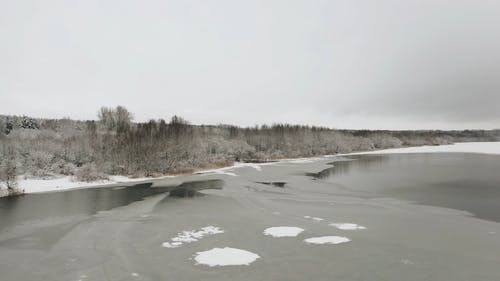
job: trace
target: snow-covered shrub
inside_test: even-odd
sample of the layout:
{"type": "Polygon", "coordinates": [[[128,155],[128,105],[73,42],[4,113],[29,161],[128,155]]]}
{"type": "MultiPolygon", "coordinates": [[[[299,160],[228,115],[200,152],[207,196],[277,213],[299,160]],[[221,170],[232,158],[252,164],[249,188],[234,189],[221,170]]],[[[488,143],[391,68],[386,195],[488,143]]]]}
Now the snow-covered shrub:
{"type": "Polygon", "coordinates": [[[69,163],[61,159],[60,159],[53,164],[52,165],[50,169],[52,173],[63,175],[74,175],[76,168],[75,164],[69,163]]]}
{"type": "Polygon", "coordinates": [[[370,137],[374,144],[374,147],[378,149],[393,148],[401,147],[403,143],[402,142],[401,140],[388,134],[376,134],[370,137]]]}
{"type": "Polygon", "coordinates": [[[99,170],[98,170],[94,164],[90,163],[83,166],[77,170],[75,174],[76,178],[77,181],[92,182],[94,181],[105,180],[109,179],[108,176],[99,170]]]}
{"type": "Polygon", "coordinates": [[[5,153],[0,160],[0,183],[6,187],[10,191],[16,190],[17,184],[17,168],[15,152],[13,148],[9,147],[10,148],[5,149],[5,153]]]}
{"type": "Polygon", "coordinates": [[[39,140],[40,136],[40,132],[39,130],[35,130],[19,128],[10,132],[9,137],[12,139],[17,139],[23,141],[28,141],[39,140]]]}
{"type": "Polygon", "coordinates": [[[229,142],[228,149],[227,153],[229,157],[233,157],[235,161],[241,161],[245,159],[249,159],[254,157],[255,152],[255,148],[251,146],[246,142],[242,140],[233,140],[229,142]]]}
{"type": "Polygon", "coordinates": [[[119,163],[113,162],[106,162],[101,165],[102,167],[102,171],[108,174],[113,175],[128,175],[129,171],[127,170],[125,166],[119,163]]]}
{"type": "Polygon", "coordinates": [[[31,174],[36,177],[41,177],[39,178],[45,177],[51,175],[51,170],[53,155],[48,152],[44,151],[30,151],[25,157],[25,171],[31,174]]]}

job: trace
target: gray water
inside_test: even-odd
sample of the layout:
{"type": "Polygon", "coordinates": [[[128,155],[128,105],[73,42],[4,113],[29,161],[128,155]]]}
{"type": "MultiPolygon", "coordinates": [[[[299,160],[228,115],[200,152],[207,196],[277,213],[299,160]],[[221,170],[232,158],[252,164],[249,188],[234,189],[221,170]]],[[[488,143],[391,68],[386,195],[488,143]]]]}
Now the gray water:
{"type": "Polygon", "coordinates": [[[350,190],[356,192],[361,196],[378,197],[382,196],[399,198],[423,204],[450,208],[467,211],[480,218],[500,222],[500,157],[496,155],[443,153],[439,154],[404,154],[351,156],[352,161],[343,161],[331,163],[332,167],[323,170],[312,176],[330,183],[347,187],[350,190]]]}
{"type": "Polygon", "coordinates": [[[287,280],[360,280],[373,281],[452,280],[456,281],[477,280],[500,281],[500,236],[499,209],[500,157],[475,154],[409,154],[378,156],[356,156],[347,161],[331,159],[302,164],[277,164],[263,167],[261,171],[249,167],[232,170],[237,176],[221,175],[187,175],[134,186],[118,186],[29,195],[0,199],[0,280],[174,280],[287,280]],[[216,248],[230,247],[242,249],[258,254],[260,258],[249,266],[211,267],[196,264],[192,258],[198,252],[216,248]],[[224,233],[206,237],[178,248],[165,248],[161,245],[184,230],[194,230],[209,225],[221,227],[224,233]],[[299,237],[273,238],[262,234],[264,229],[272,226],[296,226],[306,229],[299,237]],[[330,235],[346,236],[353,241],[337,245],[311,245],[303,242],[305,238],[330,235]],[[366,230],[344,231],[330,226],[331,222],[350,222],[366,226],[366,230]],[[321,217],[324,221],[314,221],[304,216],[321,217]],[[194,196],[200,189],[203,196],[194,196]]]}

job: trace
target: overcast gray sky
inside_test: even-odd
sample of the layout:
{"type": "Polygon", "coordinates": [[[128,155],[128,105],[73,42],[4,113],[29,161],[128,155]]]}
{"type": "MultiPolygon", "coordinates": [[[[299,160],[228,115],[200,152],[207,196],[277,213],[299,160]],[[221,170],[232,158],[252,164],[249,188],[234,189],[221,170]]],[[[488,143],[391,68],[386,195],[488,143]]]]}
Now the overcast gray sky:
{"type": "Polygon", "coordinates": [[[124,105],[135,114],[137,120],[165,118],[178,114],[195,123],[251,125],[278,122],[322,125],[337,128],[407,129],[426,128],[500,128],[500,1],[440,0],[368,0],[364,1],[222,0],[140,0],[1,0],[0,8],[0,114],[24,114],[40,117],[64,117],[94,119],[99,106],[124,105]]]}

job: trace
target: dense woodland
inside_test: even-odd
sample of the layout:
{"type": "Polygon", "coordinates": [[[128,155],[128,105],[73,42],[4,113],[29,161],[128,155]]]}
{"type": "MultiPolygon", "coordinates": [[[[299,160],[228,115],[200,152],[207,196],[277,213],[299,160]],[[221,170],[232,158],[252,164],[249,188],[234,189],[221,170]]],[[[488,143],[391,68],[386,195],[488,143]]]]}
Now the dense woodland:
{"type": "Polygon", "coordinates": [[[5,187],[15,188],[17,176],[40,178],[48,178],[71,174],[76,180],[89,181],[104,179],[109,175],[150,176],[189,172],[198,169],[230,165],[236,161],[266,161],[283,158],[304,157],[388,148],[410,146],[447,144],[455,142],[478,141],[500,141],[500,130],[432,131],[393,131],[341,130],[319,127],[282,124],[266,125],[244,128],[227,125],[192,125],[182,118],[174,115],[168,122],[162,119],[141,123],[132,122],[133,116],[126,108],[119,106],[115,108],[101,108],[98,112],[98,121],[81,121],[66,119],[36,119],[24,116],[0,116],[0,180],[5,187]]]}

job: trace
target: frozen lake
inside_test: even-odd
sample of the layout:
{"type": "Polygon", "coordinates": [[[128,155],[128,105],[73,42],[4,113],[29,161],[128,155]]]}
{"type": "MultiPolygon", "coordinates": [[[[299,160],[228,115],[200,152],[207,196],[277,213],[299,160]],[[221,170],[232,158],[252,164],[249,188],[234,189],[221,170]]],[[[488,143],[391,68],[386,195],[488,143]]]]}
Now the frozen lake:
{"type": "Polygon", "coordinates": [[[4,280],[299,280],[500,280],[500,174],[500,155],[457,153],[429,153],[423,154],[358,155],[336,162],[334,158],[244,167],[217,172],[182,176],[155,181],[153,187],[141,186],[94,188],[52,193],[31,194],[13,198],[0,198],[0,271],[4,280]],[[184,198],[168,197],[168,187],[197,180],[196,186],[207,185],[225,186],[222,190],[202,191],[204,195],[184,198]]]}

